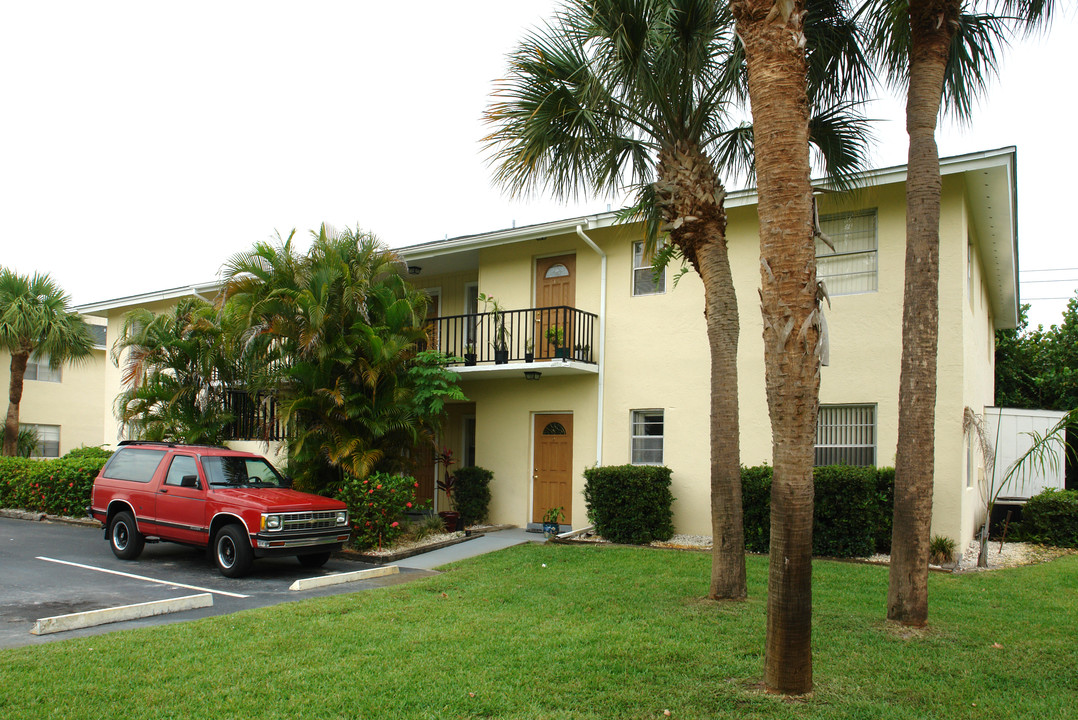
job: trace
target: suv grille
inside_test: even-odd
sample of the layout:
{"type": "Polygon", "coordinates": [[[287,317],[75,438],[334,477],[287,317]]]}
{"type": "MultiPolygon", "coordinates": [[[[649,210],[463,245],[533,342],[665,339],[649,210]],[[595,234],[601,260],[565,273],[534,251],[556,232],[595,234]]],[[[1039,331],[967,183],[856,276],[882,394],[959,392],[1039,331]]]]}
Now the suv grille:
{"type": "Polygon", "coordinates": [[[319,511],[317,512],[299,512],[282,514],[283,525],[282,530],[286,532],[294,531],[333,528],[337,526],[336,519],[338,511],[319,511]]]}

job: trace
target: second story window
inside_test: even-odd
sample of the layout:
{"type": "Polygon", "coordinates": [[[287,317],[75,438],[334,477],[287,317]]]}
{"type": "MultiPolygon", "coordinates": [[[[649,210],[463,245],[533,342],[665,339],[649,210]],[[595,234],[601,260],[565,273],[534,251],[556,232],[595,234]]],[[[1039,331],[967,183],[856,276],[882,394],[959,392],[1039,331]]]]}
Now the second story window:
{"type": "Polygon", "coordinates": [[[62,368],[50,368],[50,357],[45,353],[40,353],[38,357],[31,357],[27,365],[24,380],[32,380],[58,383],[62,381],[62,368]]]}
{"type": "Polygon", "coordinates": [[[641,240],[633,243],[633,296],[660,294],[665,293],[665,268],[657,282],[654,273],[653,258],[645,253],[645,243],[641,240]]]}
{"type": "Polygon", "coordinates": [[[824,281],[827,292],[832,296],[873,292],[877,291],[878,259],[877,228],[877,212],[873,210],[821,216],[820,227],[834,245],[834,250],[820,239],[816,239],[817,279],[824,281]]]}

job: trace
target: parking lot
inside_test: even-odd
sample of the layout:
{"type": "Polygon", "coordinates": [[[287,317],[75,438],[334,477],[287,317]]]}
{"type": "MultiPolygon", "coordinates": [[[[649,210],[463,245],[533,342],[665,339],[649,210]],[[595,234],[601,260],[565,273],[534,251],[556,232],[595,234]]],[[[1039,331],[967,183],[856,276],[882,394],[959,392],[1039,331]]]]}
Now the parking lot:
{"type": "Polygon", "coordinates": [[[223,577],[207,558],[204,551],[168,543],[147,544],[141,556],[135,561],[121,561],[112,554],[100,528],[53,522],[35,522],[0,517],[0,649],[167,623],[180,622],[314,597],[360,592],[433,574],[429,571],[400,567],[400,574],[310,590],[295,591],[288,589],[296,580],[364,569],[374,566],[333,558],[319,570],[304,569],[293,557],[257,560],[248,576],[237,580],[223,577]],[[212,607],[46,635],[31,635],[30,630],[40,618],[202,594],[212,594],[212,607]]]}

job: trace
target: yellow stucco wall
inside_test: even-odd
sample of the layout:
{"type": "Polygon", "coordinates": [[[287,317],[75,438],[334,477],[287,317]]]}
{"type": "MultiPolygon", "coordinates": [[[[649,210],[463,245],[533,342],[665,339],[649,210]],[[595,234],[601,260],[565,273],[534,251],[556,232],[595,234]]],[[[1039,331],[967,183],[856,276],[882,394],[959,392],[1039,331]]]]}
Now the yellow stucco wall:
{"type": "MultiPolygon", "coordinates": [[[[96,446],[102,443],[104,429],[100,408],[104,394],[106,351],[94,349],[92,357],[63,367],[60,382],[26,380],[20,405],[20,424],[60,425],[60,456],[81,446],[96,446]]],[[[5,390],[4,399],[10,380],[10,354],[6,351],[0,351],[0,382],[5,390]]]]}

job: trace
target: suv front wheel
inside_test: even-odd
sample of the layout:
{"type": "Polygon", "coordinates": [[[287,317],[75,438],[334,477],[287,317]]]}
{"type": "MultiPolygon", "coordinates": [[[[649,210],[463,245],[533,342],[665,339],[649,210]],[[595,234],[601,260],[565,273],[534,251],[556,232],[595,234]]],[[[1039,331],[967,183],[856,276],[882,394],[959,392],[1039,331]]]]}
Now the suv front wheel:
{"type": "Polygon", "coordinates": [[[226,577],[235,578],[243,576],[250,570],[253,560],[253,554],[247,534],[238,525],[230,524],[221,528],[216,535],[213,546],[213,555],[219,571],[226,577]]]}

